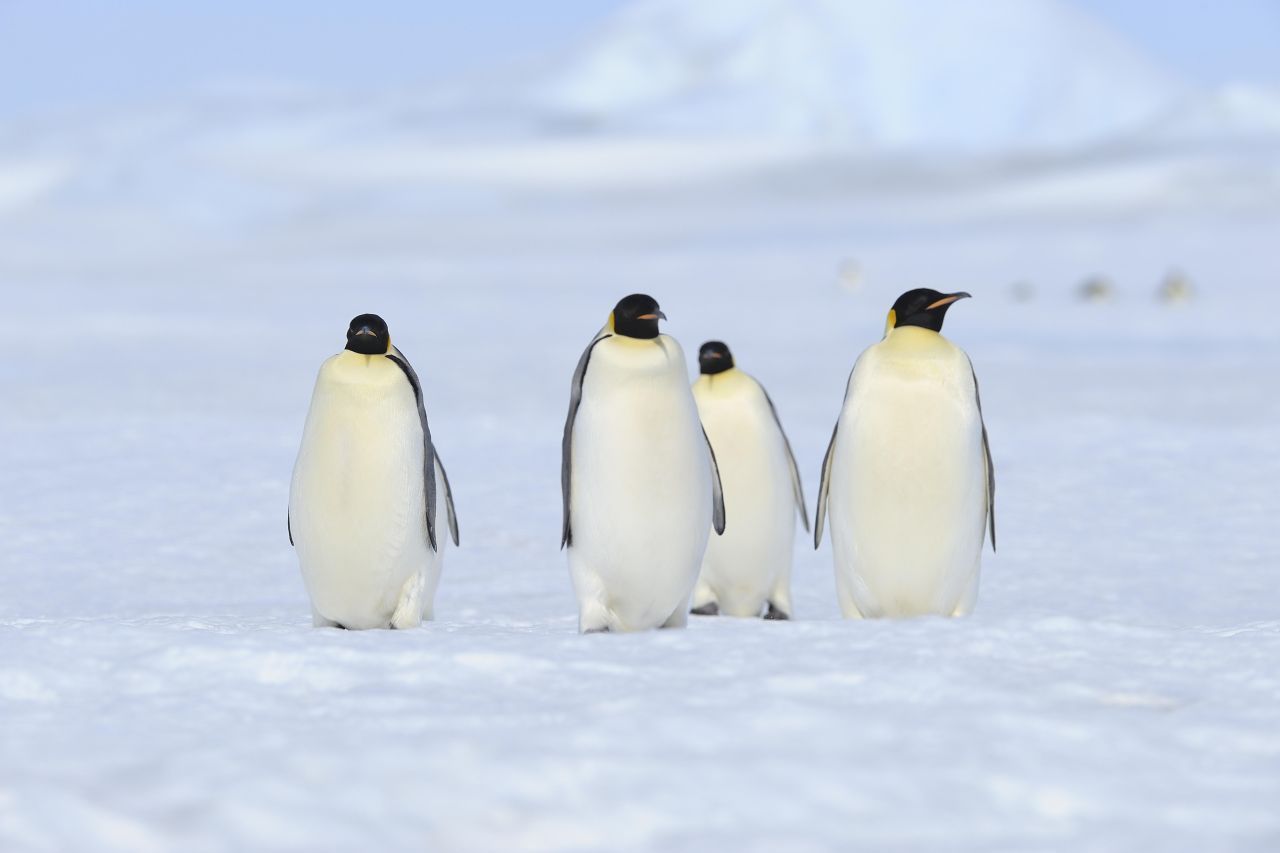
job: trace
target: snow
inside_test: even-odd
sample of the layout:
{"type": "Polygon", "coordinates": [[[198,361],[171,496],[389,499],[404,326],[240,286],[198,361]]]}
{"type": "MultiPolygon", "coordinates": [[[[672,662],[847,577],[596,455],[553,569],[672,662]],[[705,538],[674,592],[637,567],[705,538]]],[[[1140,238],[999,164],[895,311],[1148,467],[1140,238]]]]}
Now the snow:
{"type": "MultiPolygon", "coordinates": [[[[884,157],[657,133],[468,136],[389,98],[364,102],[195,103],[0,134],[0,471],[0,850],[523,849],[527,850],[894,849],[1274,850],[1280,843],[1280,529],[1277,524],[1280,344],[1268,310],[1280,272],[1280,157],[1270,135],[1157,142],[1131,135],[1085,150],[976,160],[884,157]],[[948,314],[946,333],[974,359],[998,475],[999,555],[986,554],[978,610],[968,620],[840,621],[829,553],[796,542],[795,622],[694,618],[686,631],[580,637],[559,535],[559,443],[571,373],[583,346],[622,294],[655,294],[687,352],[716,337],[768,388],[791,438],[810,499],[848,371],[899,292],[920,285],[975,294],[948,314]],[[405,633],[314,630],[285,525],[288,482],[316,369],[360,312],[378,311],[422,378],[435,439],[455,488],[463,547],[447,552],[434,623],[405,633]],[[1156,300],[1160,279],[1173,267],[1191,276],[1196,298],[1174,307],[1156,300]],[[1075,287],[1095,273],[1116,283],[1110,303],[1080,304],[1075,287]]],[[[1230,109],[1258,116],[1252,94],[1230,109]]]]}
{"type": "Polygon", "coordinates": [[[858,244],[866,285],[854,294],[837,287],[833,259],[855,248],[845,237],[800,241],[767,211],[773,237],[619,242],[581,255],[578,244],[423,251],[406,242],[392,259],[349,253],[341,268],[282,253],[269,274],[237,261],[118,280],[7,281],[1,364],[14,401],[0,416],[0,446],[10,491],[0,522],[6,544],[0,605],[0,846],[13,850],[292,849],[304,846],[477,849],[929,848],[1270,849],[1280,835],[1280,625],[1273,602],[1280,540],[1274,524],[1277,337],[1264,323],[1246,323],[1276,272],[1274,217],[1235,235],[1215,218],[1104,229],[993,225],[896,227],[858,244]],[[949,317],[947,330],[978,366],[999,474],[1000,554],[987,557],[979,607],[972,619],[869,623],[838,622],[828,550],[797,546],[795,623],[697,618],[687,631],[580,638],[558,534],[557,451],[569,376],[579,350],[619,294],[642,288],[657,293],[686,347],[717,335],[768,385],[788,428],[811,494],[848,365],[877,334],[885,307],[906,280],[961,284],[977,296],[949,317]],[[455,481],[464,547],[447,555],[435,624],[414,632],[313,631],[283,519],[289,473],[314,372],[358,310],[380,310],[424,378],[437,442],[455,481]],[[1170,310],[1127,273],[1112,305],[1075,305],[1054,267],[1124,258],[1143,266],[1172,244],[1201,279],[1202,300],[1170,310]],[[991,270],[1042,271],[1032,303],[1011,303],[991,270]]]}
{"type": "Polygon", "coordinates": [[[1109,137],[1149,120],[1194,93],[1193,89],[1078,9],[1060,0],[990,0],[961,4],[937,0],[725,0],[692,4],[675,0],[649,0],[627,7],[549,77],[539,95],[548,108],[583,126],[634,132],[649,129],[720,136],[765,135],[842,142],[857,149],[988,151],[1019,147],[1063,149],[1109,137]]]}
{"type": "Polygon", "coordinates": [[[1185,143],[1189,141],[1263,145],[1274,147],[1280,134],[1280,87],[1243,84],[1235,84],[1182,104],[1139,132],[1149,140],[1165,140],[1171,143],[1185,143]]]}

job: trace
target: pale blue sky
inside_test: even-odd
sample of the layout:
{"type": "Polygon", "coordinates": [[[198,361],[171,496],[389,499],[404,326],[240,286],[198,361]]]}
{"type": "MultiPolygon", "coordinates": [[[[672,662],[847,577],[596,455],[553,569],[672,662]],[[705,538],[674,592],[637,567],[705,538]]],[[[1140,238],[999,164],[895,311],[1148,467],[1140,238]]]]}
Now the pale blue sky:
{"type": "MultiPolygon", "coordinates": [[[[200,86],[229,80],[294,82],[313,87],[356,90],[413,85],[574,42],[624,0],[459,0],[452,2],[297,0],[188,0],[0,0],[0,120],[22,119],[53,110],[107,107],[158,100],[200,86]]],[[[1160,59],[1196,80],[1211,84],[1243,79],[1280,85],[1280,0],[1075,0],[1160,59]]]]}

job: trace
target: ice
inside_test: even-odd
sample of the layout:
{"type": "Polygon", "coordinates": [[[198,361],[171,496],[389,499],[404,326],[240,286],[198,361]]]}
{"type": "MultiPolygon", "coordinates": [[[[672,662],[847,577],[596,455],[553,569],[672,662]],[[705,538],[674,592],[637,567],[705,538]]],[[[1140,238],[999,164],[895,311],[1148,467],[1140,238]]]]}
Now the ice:
{"type": "Polygon", "coordinates": [[[965,5],[928,0],[722,0],[692,4],[674,0],[648,0],[627,8],[551,75],[542,94],[546,104],[585,128],[695,132],[719,136],[770,135],[841,142],[860,149],[1001,150],[1029,147],[1066,148],[1103,139],[1147,120],[1194,93],[1194,89],[1068,3],[1057,0],[989,0],[965,5]]]}

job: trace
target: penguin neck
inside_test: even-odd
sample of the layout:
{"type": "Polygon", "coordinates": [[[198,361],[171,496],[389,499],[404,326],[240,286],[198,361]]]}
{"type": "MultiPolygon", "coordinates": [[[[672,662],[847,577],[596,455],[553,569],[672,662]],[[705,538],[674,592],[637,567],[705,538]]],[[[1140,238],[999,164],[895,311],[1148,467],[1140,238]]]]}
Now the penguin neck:
{"type": "Polygon", "coordinates": [[[376,361],[386,361],[386,354],[375,353],[373,354],[366,354],[360,353],[350,350],[344,350],[336,357],[345,364],[356,366],[370,366],[376,361]]]}
{"type": "Polygon", "coordinates": [[[678,369],[682,377],[687,377],[685,363],[678,344],[665,334],[653,339],[639,339],[613,334],[593,345],[591,361],[592,370],[608,366],[629,372],[634,375],[666,373],[678,369]]]}
{"type": "Polygon", "coordinates": [[[742,387],[745,374],[735,367],[712,374],[701,373],[696,381],[696,385],[710,392],[723,393],[730,393],[742,387]]]}
{"type": "Polygon", "coordinates": [[[646,356],[655,352],[659,353],[665,361],[670,355],[669,340],[668,336],[661,334],[653,338],[634,338],[614,332],[609,340],[610,344],[621,351],[637,353],[646,356]]]}
{"type": "Polygon", "coordinates": [[[385,355],[381,354],[365,355],[348,350],[344,350],[330,359],[327,363],[330,367],[325,374],[333,381],[345,384],[374,385],[393,384],[404,381],[404,375],[400,368],[385,355]]]}
{"type": "Polygon", "coordinates": [[[941,353],[952,349],[953,345],[938,332],[918,326],[901,326],[890,329],[880,345],[886,350],[894,354],[909,355],[919,354],[924,355],[941,353]]]}

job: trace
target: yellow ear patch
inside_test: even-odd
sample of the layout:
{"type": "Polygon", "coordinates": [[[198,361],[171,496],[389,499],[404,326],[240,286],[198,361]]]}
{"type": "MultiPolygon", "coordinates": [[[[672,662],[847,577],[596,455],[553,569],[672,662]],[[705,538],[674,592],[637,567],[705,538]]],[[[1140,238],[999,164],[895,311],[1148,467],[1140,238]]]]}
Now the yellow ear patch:
{"type": "Polygon", "coordinates": [[[607,323],[608,327],[611,332],[615,331],[615,319],[614,312],[610,312],[607,323]]]}
{"type": "Polygon", "coordinates": [[[889,331],[896,327],[896,310],[890,309],[888,313],[886,322],[885,333],[887,335],[889,331]]]}
{"type": "Polygon", "coordinates": [[[391,347],[391,342],[390,337],[388,334],[387,348],[384,354],[389,353],[390,353],[391,347]]]}

